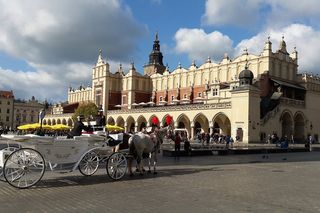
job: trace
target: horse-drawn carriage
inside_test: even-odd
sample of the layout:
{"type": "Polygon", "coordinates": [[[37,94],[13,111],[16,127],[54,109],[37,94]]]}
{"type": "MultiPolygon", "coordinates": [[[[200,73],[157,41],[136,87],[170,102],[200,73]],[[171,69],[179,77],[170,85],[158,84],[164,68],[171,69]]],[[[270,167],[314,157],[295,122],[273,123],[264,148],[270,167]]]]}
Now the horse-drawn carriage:
{"type": "MultiPolygon", "coordinates": [[[[126,173],[127,167],[127,158],[125,152],[112,152],[112,148],[108,143],[108,139],[103,135],[89,134],[75,137],[71,139],[67,139],[64,137],[53,137],[30,135],[16,135],[9,137],[1,138],[2,144],[7,142],[7,147],[0,151],[0,180],[6,181],[12,186],[19,188],[28,188],[38,183],[43,176],[46,170],[57,170],[67,164],[70,172],[78,169],[83,176],[90,176],[95,173],[102,162],[106,162],[106,170],[108,175],[111,179],[118,180],[122,178],[126,173]]],[[[118,143],[112,143],[113,147],[118,143]]]]}
{"type": "Polygon", "coordinates": [[[139,171],[142,172],[142,154],[149,153],[149,171],[151,164],[151,155],[154,159],[154,173],[156,173],[156,157],[163,139],[167,133],[168,128],[164,128],[150,135],[139,132],[137,134],[119,138],[104,134],[85,134],[69,139],[65,137],[55,137],[31,135],[13,135],[9,137],[0,137],[2,144],[6,143],[8,146],[0,151],[0,180],[5,181],[12,186],[19,188],[28,188],[38,183],[42,178],[46,170],[57,170],[68,164],[70,173],[78,169],[83,176],[90,176],[94,174],[102,163],[106,161],[106,170],[109,177],[114,180],[119,180],[125,175],[128,167],[129,167],[130,176],[132,174],[131,165],[133,155],[137,160],[139,171]],[[128,143],[121,149],[113,149],[123,141],[125,137],[128,143]],[[132,146],[128,146],[130,142],[132,146]]]}

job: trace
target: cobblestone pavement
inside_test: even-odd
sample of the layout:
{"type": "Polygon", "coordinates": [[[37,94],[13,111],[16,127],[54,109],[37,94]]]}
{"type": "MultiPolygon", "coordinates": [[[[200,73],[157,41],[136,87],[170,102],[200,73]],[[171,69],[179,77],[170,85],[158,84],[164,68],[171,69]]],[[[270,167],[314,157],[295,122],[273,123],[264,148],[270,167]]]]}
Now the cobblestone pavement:
{"type": "Polygon", "coordinates": [[[61,174],[48,171],[41,182],[37,186],[30,189],[20,190],[11,187],[4,182],[0,182],[0,212],[117,212],[151,212],[155,213],[160,212],[260,212],[320,212],[320,205],[319,201],[320,193],[319,179],[320,175],[320,152],[313,152],[309,153],[287,153],[264,155],[245,155],[186,157],[177,158],[161,157],[159,161],[159,171],[158,175],[147,174],[143,176],[126,177],[119,181],[113,181],[108,178],[103,168],[99,169],[98,173],[91,177],[82,177],[79,172],[61,174]]]}

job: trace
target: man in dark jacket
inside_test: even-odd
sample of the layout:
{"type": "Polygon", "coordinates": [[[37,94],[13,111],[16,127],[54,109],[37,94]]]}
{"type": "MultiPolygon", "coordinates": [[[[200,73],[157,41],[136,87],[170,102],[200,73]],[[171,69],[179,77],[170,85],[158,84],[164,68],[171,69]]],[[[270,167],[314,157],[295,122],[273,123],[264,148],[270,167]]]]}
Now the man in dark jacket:
{"type": "Polygon", "coordinates": [[[90,128],[84,125],[82,121],[85,118],[82,116],[77,116],[77,120],[74,124],[74,126],[72,130],[68,133],[67,138],[73,138],[75,136],[80,136],[82,134],[82,130],[90,131],[90,128]]]}
{"type": "Polygon", "coordinates": [[[99,111],[99,115],[98,113],[96,120],[96,125],[99,126],[103,126],[103,128],[106,124],[106,120],[105,116],[104,116],[102,111],[99,111]]]}

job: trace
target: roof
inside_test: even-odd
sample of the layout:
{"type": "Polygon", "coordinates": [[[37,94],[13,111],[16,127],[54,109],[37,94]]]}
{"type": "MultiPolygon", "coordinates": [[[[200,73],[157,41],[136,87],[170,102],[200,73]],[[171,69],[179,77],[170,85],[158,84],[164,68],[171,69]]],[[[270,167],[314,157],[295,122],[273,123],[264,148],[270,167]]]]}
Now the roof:
{"type": "Polygon", "coordinates": [[[13,97],[13,92],[11,91],[0,91],[0,97],[5,98],[13,98],[14,96],[13,97]]]}
{"type": "Polygon", "coordinates": [[[301,86],[298,84],[291,83],[276,79],[272,78],[271,79],[272,81],[280,85],[293,88],[303,90],[307,90],[302,86],[301,86]]]}

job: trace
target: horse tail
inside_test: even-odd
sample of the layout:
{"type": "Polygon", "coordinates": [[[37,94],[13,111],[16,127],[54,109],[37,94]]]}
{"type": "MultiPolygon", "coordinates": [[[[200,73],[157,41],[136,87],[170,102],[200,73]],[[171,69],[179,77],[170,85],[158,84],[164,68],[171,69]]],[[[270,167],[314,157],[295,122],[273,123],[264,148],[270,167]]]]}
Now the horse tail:
{"type": "Polygon", "coordinates": [[[134,135],[132,136],[128,139],[129,150],[129,154],[135,155],[136,151],[136,149],[134,143],[134,135]]]}

